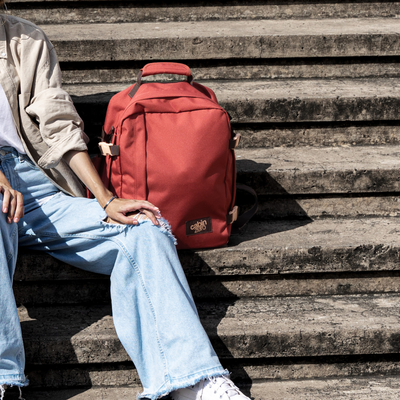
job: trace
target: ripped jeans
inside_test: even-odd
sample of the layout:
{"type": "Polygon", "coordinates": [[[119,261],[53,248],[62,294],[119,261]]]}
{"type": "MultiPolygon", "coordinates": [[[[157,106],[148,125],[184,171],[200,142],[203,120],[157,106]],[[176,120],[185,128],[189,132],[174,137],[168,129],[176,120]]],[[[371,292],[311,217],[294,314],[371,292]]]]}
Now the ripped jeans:
{"type": "Polygon", "coordinates": [[[22,387],[28,384],[24,374],[25,358],[20,325],[12,289],[12,281],[15,268],[18,246],[47,252],[57,259],[82,269],[103,274],[111,275],[111,299],[114,324],[119,338],[136,367],[144,389],[139,398],[157,399],[177,389],[189,386],[208,377],[226,374],[220,363],[201,324],[185,277],[177,256],[173,238],[166,224],[160,227],[145,221],[136,226],[117,225],[105,223],[106,213],[95,200],[71,197],[59,191],[29,159],[12,148],[3,146],[0,150],[1,169],[14,189],[20,191],[24,197],[25,215],[19,223],[6,224],[5,214],[0,212],[0,231],[2,238],[0,246],[0,385],[5,384],[22,387]]]}

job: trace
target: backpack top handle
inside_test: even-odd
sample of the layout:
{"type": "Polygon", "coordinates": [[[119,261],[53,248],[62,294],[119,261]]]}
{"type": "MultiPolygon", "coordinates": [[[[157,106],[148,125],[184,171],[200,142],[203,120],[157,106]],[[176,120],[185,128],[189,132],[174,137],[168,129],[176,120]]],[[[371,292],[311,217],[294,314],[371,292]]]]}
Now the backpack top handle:
{"type": "Polygon", "coordinates": [[[143,77],[160,74],[168,74],[183,75],[188,77],[188,80],[193,79],[190,68],[186,64],[167,62],[161,62],[157,63],[150,63],[145,65],[141,70],[142,74],[140,75],[143,77]]]}
{"type": "Polygon", "coordinates": [[[167,62],[160,62],[158,63],[150,63],[145,65],[140,71],[137,78],[137,82],[130,92],[129,95],[132,99],[142,84],[142,77],[161,74],[167,74],[180,75],[187,76],[187,82],[192,85],[193,79],[190,68],[186,64],[167,62]]]}

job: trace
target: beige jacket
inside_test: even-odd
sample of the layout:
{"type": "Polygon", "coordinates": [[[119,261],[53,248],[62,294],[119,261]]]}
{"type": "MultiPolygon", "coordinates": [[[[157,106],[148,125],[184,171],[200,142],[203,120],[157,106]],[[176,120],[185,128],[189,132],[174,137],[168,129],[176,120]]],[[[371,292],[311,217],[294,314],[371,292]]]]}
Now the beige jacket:
{"type": "Polygon", "coordinates": [[[0,83],[4,90],[9,101],[19,136],[28,155],[50,179],[60,189],[72,195],[81,196],[85,194],[84,188],[79,180],[62,158],[65,153],[71,150],[87,150],[88,137],[83,133],[83,123],[76,111],[70,97],[61,87],[61,74],[54,48],[43,32],[34,24],[16,17],[0,15],[0,83]]]}

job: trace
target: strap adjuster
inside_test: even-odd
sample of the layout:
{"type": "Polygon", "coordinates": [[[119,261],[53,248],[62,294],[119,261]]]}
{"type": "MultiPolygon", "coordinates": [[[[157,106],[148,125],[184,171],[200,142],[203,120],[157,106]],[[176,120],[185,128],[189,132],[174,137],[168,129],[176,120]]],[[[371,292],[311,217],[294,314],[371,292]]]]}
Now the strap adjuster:
{"type": "Polygon", "coordinates": [[[241,134],[236,134],[233,139],[232,138],[229,142],[229,148],[232,149],[232,150],[237,148],[241,139],[241,134]]]}
{"type": "Polygon", "coordinates": [[[101,153],[104,156],[110,155],[111,156],[117,156],[120,154],[118,145],[114,145],[110,143],[102,142],[101,141],[98,145],[101,153]]]}
{"type": "Polygon", "coordinates": [[[238,218],[239,210],[238,206],[234,206],[234,208],[229,213],[227,217],[227,224],[229,225],[235,222],[238,218]]]}

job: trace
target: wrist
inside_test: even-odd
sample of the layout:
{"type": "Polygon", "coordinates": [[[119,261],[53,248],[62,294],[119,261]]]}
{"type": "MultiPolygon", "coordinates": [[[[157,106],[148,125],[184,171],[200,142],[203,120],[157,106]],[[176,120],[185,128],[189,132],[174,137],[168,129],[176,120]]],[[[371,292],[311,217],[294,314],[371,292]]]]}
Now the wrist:
{"type": "Polygon", "coordinates": [[[112,192],[108,190],[106,190],[96,194],[94,193],[93,193],[101,207],[104,208],[108,201],[114,196],[112,192]]]}
{"type": "Polygon", "coordinates": [[[107,210],[106,209],[110,203],[114,200],[118,198],[117,196],[112,196],[108,202],[103,206],[103,210],[107,210]]]}

